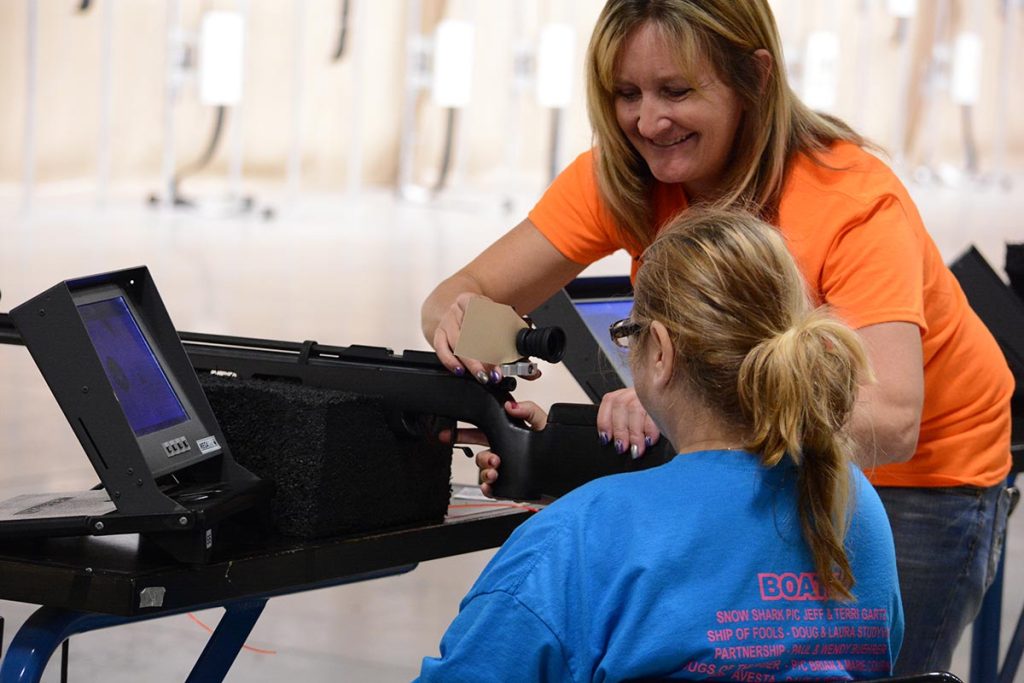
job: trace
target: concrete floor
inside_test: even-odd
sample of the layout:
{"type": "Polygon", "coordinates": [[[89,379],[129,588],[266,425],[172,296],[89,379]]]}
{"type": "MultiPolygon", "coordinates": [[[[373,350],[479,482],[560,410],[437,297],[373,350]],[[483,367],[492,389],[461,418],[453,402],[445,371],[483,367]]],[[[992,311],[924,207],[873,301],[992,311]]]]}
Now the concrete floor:
{"type": "MultiPolygon", "coordinates": [[[[276,219],[216,216],[214,211],[160,213],[143,206],[143,191],[122,190],[101,212],[86,189],[43,188],[34,199],[31,217],[24,214],[17,189],[0,192],[0,310],[7,310],[63,279],[142,264],[148,265],[178,329],[297,341],[312,339],[335,345],[364,344],[403,349],[426,349],[418,327],[420,303],[433,286],[522,218],[531,200],[509,201],[487,193],[444,196],[430,205],[399,202],[386,190],[358,196],[307,196],[298,206],[279,201],[280,188],[265,188],[257,199],[278,208],[276,219]]],[[[271,600],[248,645],[228,675],[228,681],[401,681],[415,677],[422,657],[433,653],[460,600],[493,552],[487,551],[424,563],[407,575],[271,600]]],[[[24,348],[0,345],[0,496],[88,488],[97,478],[24,348]]],[[[71,643],[71,681],[182,681],[208,636],[201,623],[212,626],[220,616],[215,610],[76,636],[71,643]]],[[[1003,266],[1003,241],[1024,241],[1022,177],[1012,192],[992,187],[910,187],[947,260],[974,242],[998,270],[1003,266]]],[[[1024,603],[1024,515],[1018,512],[1010,525],[1003,634],[1011,629],[1024,603]]],[[[587,401],[563,367],[548,366],[540,382],[522,383],[516,397],[541,403],[587,401]]],[[[4,647],[35,606],[0,601],[0,614],[6,621],[4,647]]],[[[592,267],[590,274],[627,273],[628,260],[620,254],[592,267]]],[[[475,467],[461,455],[454,458],[455,481],[474,481],[475,467]]],[[[952,670],[967,678],[967,649],[962,643],[952,670]]],[[[44,680],[59,681],[59,667],[51,665],[44,680]]]]}

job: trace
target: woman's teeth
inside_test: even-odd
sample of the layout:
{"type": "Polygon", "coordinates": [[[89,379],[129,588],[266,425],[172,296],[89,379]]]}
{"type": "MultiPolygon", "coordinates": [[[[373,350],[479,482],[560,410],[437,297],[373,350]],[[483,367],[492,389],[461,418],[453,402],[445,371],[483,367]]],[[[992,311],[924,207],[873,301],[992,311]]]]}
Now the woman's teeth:
{"type": "Polygon", "coordinates": [[[651,140],[651,144],[657,147],[670,147],[685,141],[694,135],[696,133],[691,133],[667,142],[662,142],[651,140]]]}

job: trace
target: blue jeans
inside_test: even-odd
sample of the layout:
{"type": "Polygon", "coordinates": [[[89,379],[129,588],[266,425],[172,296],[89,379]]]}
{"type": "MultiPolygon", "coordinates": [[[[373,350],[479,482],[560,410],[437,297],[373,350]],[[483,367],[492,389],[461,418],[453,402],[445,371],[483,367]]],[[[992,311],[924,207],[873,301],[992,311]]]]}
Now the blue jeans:
{"type": "Polygon", "coordinates": [[[895,676],[948,670],[954,650],[965,628],[972,622],[979,611],[984,594],[994,579],[1005,535],[1010,496],[1006,486],[1001,484],[987,489],[968,487],[944,488],[877,488],[887,512],[893,532],[905,620],[905,636],[894,671],[895,676]]]}

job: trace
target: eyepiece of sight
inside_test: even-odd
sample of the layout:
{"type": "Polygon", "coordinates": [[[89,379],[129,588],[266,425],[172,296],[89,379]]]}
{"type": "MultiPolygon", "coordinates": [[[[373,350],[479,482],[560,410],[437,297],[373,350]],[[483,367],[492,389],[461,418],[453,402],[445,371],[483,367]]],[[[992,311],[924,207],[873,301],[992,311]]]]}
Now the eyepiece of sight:
{"type": "Polygon", "coordinates": [[[557,363],[563,358],[565,352],[566,336],[563,330],[559,327],[542,327],[534,329],[526,328],[519,330],[516,336],[516,350],[524,356],[539,358],[548,362],[557,363]]]}

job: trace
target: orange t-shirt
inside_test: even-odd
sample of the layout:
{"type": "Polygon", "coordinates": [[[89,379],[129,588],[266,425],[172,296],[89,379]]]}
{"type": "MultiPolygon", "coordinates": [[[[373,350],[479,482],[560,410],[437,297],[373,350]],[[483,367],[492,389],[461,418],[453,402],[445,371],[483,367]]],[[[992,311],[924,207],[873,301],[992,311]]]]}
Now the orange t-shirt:
{"type": "MultiPolygon", "coordinates": [[[[813,293],[855,328],[886,322],[910,322],[921,328],[925,393],[918,450],[909,462],[876,467],[866,474],[878,486],[992,486],[1004,479],[1010,468],[1010,397],[1014,389],[1014,379],[994,338],[970,307],[956,279],[943,262],[906,189],[883,162],[854,144],[838,143],[820,159],[828,168],[801,154],[794,160],[780,200],[778,223],[789,248],[813,293]]],[[[592,151],[580,155],[553,183],[528,218],[565,257],[586,265],[626,246],[598,192],[592,151]]],[[[688,205],[682,186],[657,184],[654,191],[655,218],[659,227],[688,205]]],[[[640,253],[632,250],[634,278],[640,253]]]]}

